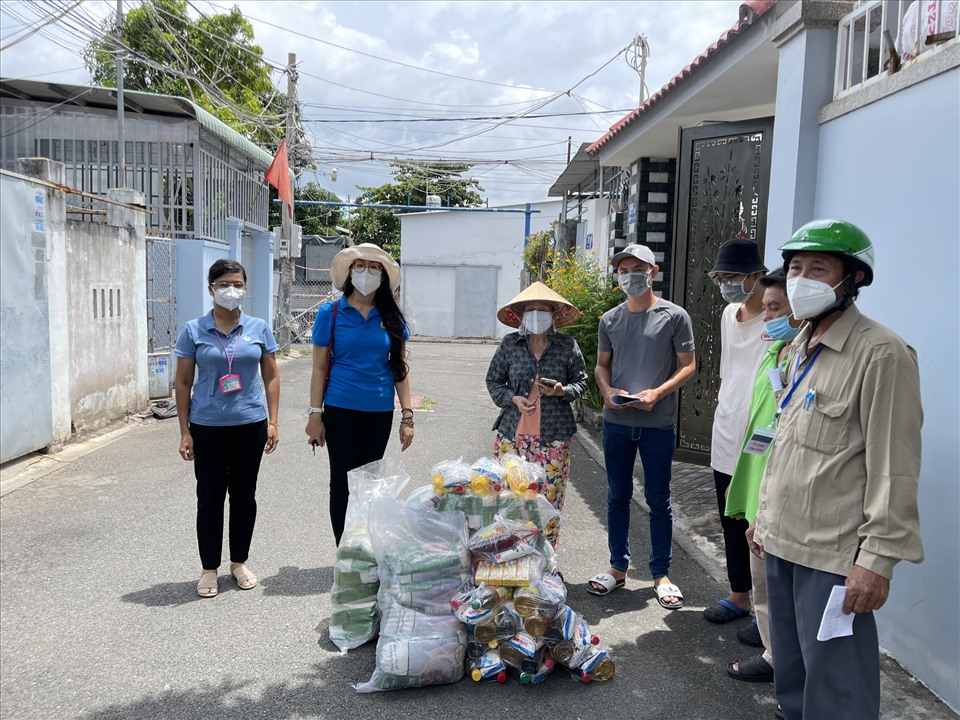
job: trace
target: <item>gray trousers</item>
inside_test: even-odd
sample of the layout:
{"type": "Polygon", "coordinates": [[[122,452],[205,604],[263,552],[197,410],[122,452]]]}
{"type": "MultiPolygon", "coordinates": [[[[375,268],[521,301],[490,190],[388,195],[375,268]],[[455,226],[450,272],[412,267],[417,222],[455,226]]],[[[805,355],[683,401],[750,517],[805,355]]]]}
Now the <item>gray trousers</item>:
{"type": "Polygon", "coordinates": [[[857,614],[853,624],[853,635],[821,642],[816,637],[825,607],[833,586],[845,584],[845,577],[801,566],[773,556],[769,552],[764,555],[772,640],[776,650],[775,684],[777,699],[787,720],[879,720],[880,689],[878,637],[873,613],[857,614]]]}

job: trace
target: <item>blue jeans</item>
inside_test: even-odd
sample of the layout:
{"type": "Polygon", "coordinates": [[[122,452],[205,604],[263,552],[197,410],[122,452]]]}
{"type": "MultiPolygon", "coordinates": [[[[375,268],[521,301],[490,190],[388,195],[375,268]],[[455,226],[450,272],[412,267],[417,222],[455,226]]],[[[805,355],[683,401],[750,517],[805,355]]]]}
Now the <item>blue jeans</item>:
{"type": "Polygon", "coordinates": [[[630,561],[629,538],[630,510],[633,492],[633,471],[637,452],[639,452],[644,474],[644,496],[649,509],[651,548],[649,569],[653,579],[667,576],[672,556],[672,508],[670,485],[675,444],[675,428],[637,428],[603,421],[603,446],[608,482],[608,537],[611,567],[626,572],[630,561]]]}

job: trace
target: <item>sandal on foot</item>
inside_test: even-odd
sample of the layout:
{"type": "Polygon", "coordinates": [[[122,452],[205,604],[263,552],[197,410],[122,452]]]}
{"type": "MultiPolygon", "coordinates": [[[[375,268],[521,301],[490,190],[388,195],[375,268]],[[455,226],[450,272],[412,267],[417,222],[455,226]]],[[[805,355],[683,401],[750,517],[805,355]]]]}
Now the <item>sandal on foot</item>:
{"type": "Polygon", "coordinates": [[[589,580],[587,586],[587,591],[592,594],[600,596],[604,596],[625,585],[625,578],[618,579],[607,573],[599,573],[589,580]]]}
{"type": "Polygon", "coordinates": [[[726,599],[721,599],[714,605],[704,610],[703,614],[706,619],[712,623],[721,624],[729,622],[736,619],[748,616],[751,610],[741,608],[735,604],[726,599]]]}
{"type": "Polygon", "coordinates": [[[750,625],[740,630],[735,634],[740,642],[751,647],[764,648],[763,643],[756,620],[754,619],[750,625]]]}
{"type": "Polygon", "coordinates": [[[241,563],[231,567],[231,573],[237,584],[241,590],[250,590],[257,586],[258,580],[256,576],[246,568],[245,564],[241,563]]]}
{"type": "Polygon", "coordinates": [[[218,578],[216,570],[203,570],[196,589],[198,596],[205,598],[215,597],[218,593],[218,578]]]}
{"type": "Polygon", "coordinates": [[[761,656],[755,656],[743,661],[739,661],[736,663],[729,663],[727,667],[727,672],[729,676],[735,679],[747,682],[774,682],[774,668],[761,656]],[[734,665],[739,666],[734,670],[734,665]]]}
{"type": "Polygon", "coordinates": [[[679,588],[674,584],[668,582],[655,585],[655,590],[658,602],[662,608],[670,610],[677,610],[683,607],[683,596],[679,588]],[[678,599],[673,602],[668,602],[663,599],[666,597],[674,597],[678,599]]]}

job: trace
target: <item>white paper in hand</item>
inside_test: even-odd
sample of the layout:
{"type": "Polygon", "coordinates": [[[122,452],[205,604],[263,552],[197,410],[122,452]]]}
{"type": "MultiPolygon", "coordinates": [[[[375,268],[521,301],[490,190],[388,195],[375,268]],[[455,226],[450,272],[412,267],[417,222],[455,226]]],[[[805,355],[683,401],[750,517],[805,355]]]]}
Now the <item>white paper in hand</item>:
{"type": "Polygon", "coordinates": [[[855,613],[844,614],[842,609],[847,590],[846,586],[834,586],[826,605],[817,636],[818,641],[824,641],[839,637],[851,636],[853,632],[852,626],[855,617],[855,613]]]}

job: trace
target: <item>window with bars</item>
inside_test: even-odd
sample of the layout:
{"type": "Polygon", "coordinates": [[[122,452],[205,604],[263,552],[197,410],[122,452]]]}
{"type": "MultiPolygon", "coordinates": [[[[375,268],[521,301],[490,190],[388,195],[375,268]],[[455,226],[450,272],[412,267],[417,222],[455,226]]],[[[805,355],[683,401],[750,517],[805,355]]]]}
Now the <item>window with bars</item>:
{"type": "Polygon", "coordinates": [[[896,72],[903,65],[920,59],[934,49],[948,42],[956,42],[960,0],[861,0],[855,9],[841,20],[839,26],[834,97],[859,88],[868,82],[885,74],[896,72]]]}

